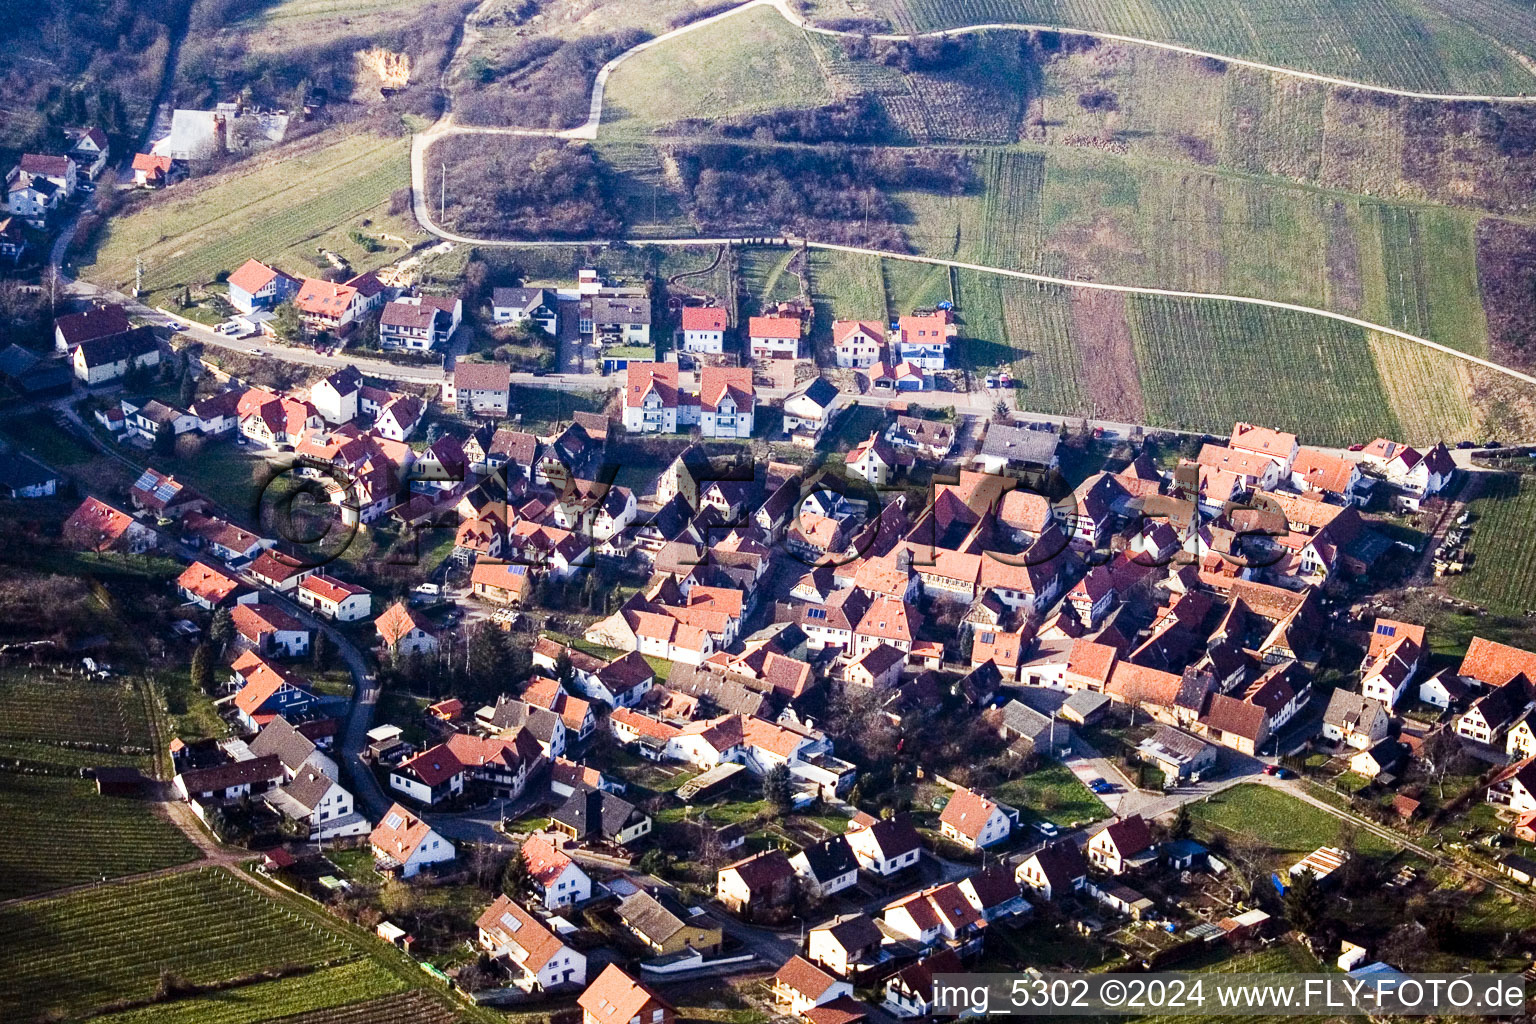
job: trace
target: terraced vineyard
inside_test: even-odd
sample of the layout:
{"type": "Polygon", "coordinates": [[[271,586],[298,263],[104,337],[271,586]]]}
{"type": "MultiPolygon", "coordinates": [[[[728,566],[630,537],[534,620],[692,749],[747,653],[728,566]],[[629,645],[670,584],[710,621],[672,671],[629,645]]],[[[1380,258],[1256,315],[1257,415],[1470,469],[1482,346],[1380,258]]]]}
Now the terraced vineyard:
{"type": "Polygon", "coordinates": [[[1456,596],[1503,614],[1519,616],[1536,609],[1536,545],[1531,544],[1531,525],[1536,522],[1536,477],[1510,474],[1498,476],[1484,483],[1482,494],[1470,505],[1473,516],[1472,533],[1467,547],[1473,561],[1465,573],[1456,578],[1452,588],[1456,596]]]}
{"type": "MultiPolygon", "coordinates": [[[[255,979],[257,974],[281,968],[295,976],[267,983],[266,1017],[275,1017],[385,994],[405,988],[403,981],[369,960],[338,933],[285,908],[220,869],[207,869],[141,882],[107,886],[80,893],[0,908],[0,958],[8,967],[0,981],[0,1001],[11,1021],[28,1022],[78,1015],[114,1004],[150,1000],[162,984],[162,971],[184,985],[205,986],[255,979]]],[[[207,1000],[194,996],[187,1003],[222,1003],[229,995],[221,991],[207,1000]]],[[[145,1019],[166,1020],[162,1006],[145,1019]]]]}
{"type": "Polygon", "coordinates": [[[6,825],[0,832],[0,900],[98,880],[154,870],[196,860],[200,853],[174,824],[153,814],[147,804],[138,800],[98,796],[94,783],[65,777],[0,772],[0,813],[6,825]]]}
{"type": "MultiPolygon", "coordinates": [[[[1506,46],[1536,55],[1536,21],[1528,7],[1503,0],[1480,3],[1474,13],[1449,0],[1420,5],[1394,0],[1227,0],[1226,4],[1195,0],[973,0],[885,0],[869,6],[886,14],[904,30],[925,30],[985,23],[1032,23],[1104,31],[1177,44],[1280,66],[1412,90],[1515,94],[1536,87],[1536,78],[1506,46]]],[[[847,6],[822,2],[823,10],[847,6]]]]}

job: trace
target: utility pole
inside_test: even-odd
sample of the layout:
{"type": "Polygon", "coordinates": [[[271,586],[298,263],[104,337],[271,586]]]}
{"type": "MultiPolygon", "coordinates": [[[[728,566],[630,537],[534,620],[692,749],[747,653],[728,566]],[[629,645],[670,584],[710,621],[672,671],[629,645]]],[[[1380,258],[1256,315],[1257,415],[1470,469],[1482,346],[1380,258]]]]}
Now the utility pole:
{"type": "Polygon", "coordinates": [[[142,280],[144,269],[144,261],[142,257],[136,257],[135,262],[135,277],[134,298],[140,297],[142,290],[142,280]]]}
{"type": "Polygon", "coordinates": [[[446,178],[446,161],[440,163],[441,172],[440,181],[440,220],[444,218],[445,214],[446,178]]]}

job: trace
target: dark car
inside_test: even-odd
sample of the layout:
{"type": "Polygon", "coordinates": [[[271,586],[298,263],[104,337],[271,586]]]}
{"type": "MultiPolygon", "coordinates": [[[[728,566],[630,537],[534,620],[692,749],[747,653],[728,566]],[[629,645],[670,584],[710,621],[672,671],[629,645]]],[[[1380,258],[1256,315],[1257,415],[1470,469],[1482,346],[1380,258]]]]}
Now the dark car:
{"type": "Polygon", "coordinates": [[[1464,450],[1477,448],[1478,446],[1476,442],[1468,441],[1461,441],[1456,444],[1456,448],[1464,450]]]}

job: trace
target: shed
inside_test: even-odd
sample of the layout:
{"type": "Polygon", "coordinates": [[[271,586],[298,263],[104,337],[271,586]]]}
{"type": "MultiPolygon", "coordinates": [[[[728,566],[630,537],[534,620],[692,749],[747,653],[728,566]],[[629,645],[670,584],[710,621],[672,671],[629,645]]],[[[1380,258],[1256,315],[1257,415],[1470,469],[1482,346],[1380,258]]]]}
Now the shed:
{"type": "Polygon", "coordinates": [[[143,795],[147,780],[137,768],[114,766],[105,766],[92,769],[91,776],[96,780],[99,796],[134,797],[143,795]]]}

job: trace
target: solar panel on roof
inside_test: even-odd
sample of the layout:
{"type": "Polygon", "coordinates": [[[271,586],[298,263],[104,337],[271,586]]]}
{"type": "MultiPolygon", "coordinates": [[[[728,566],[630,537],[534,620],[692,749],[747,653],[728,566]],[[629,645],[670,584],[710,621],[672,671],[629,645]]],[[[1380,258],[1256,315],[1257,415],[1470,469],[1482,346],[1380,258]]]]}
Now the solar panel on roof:
{"type": "Polygon", "coordinates": [[[386,826],[392,829],[397,828],[401,825],[402,820],[399,814],[391,813],[386,820],[386,826]]]}

